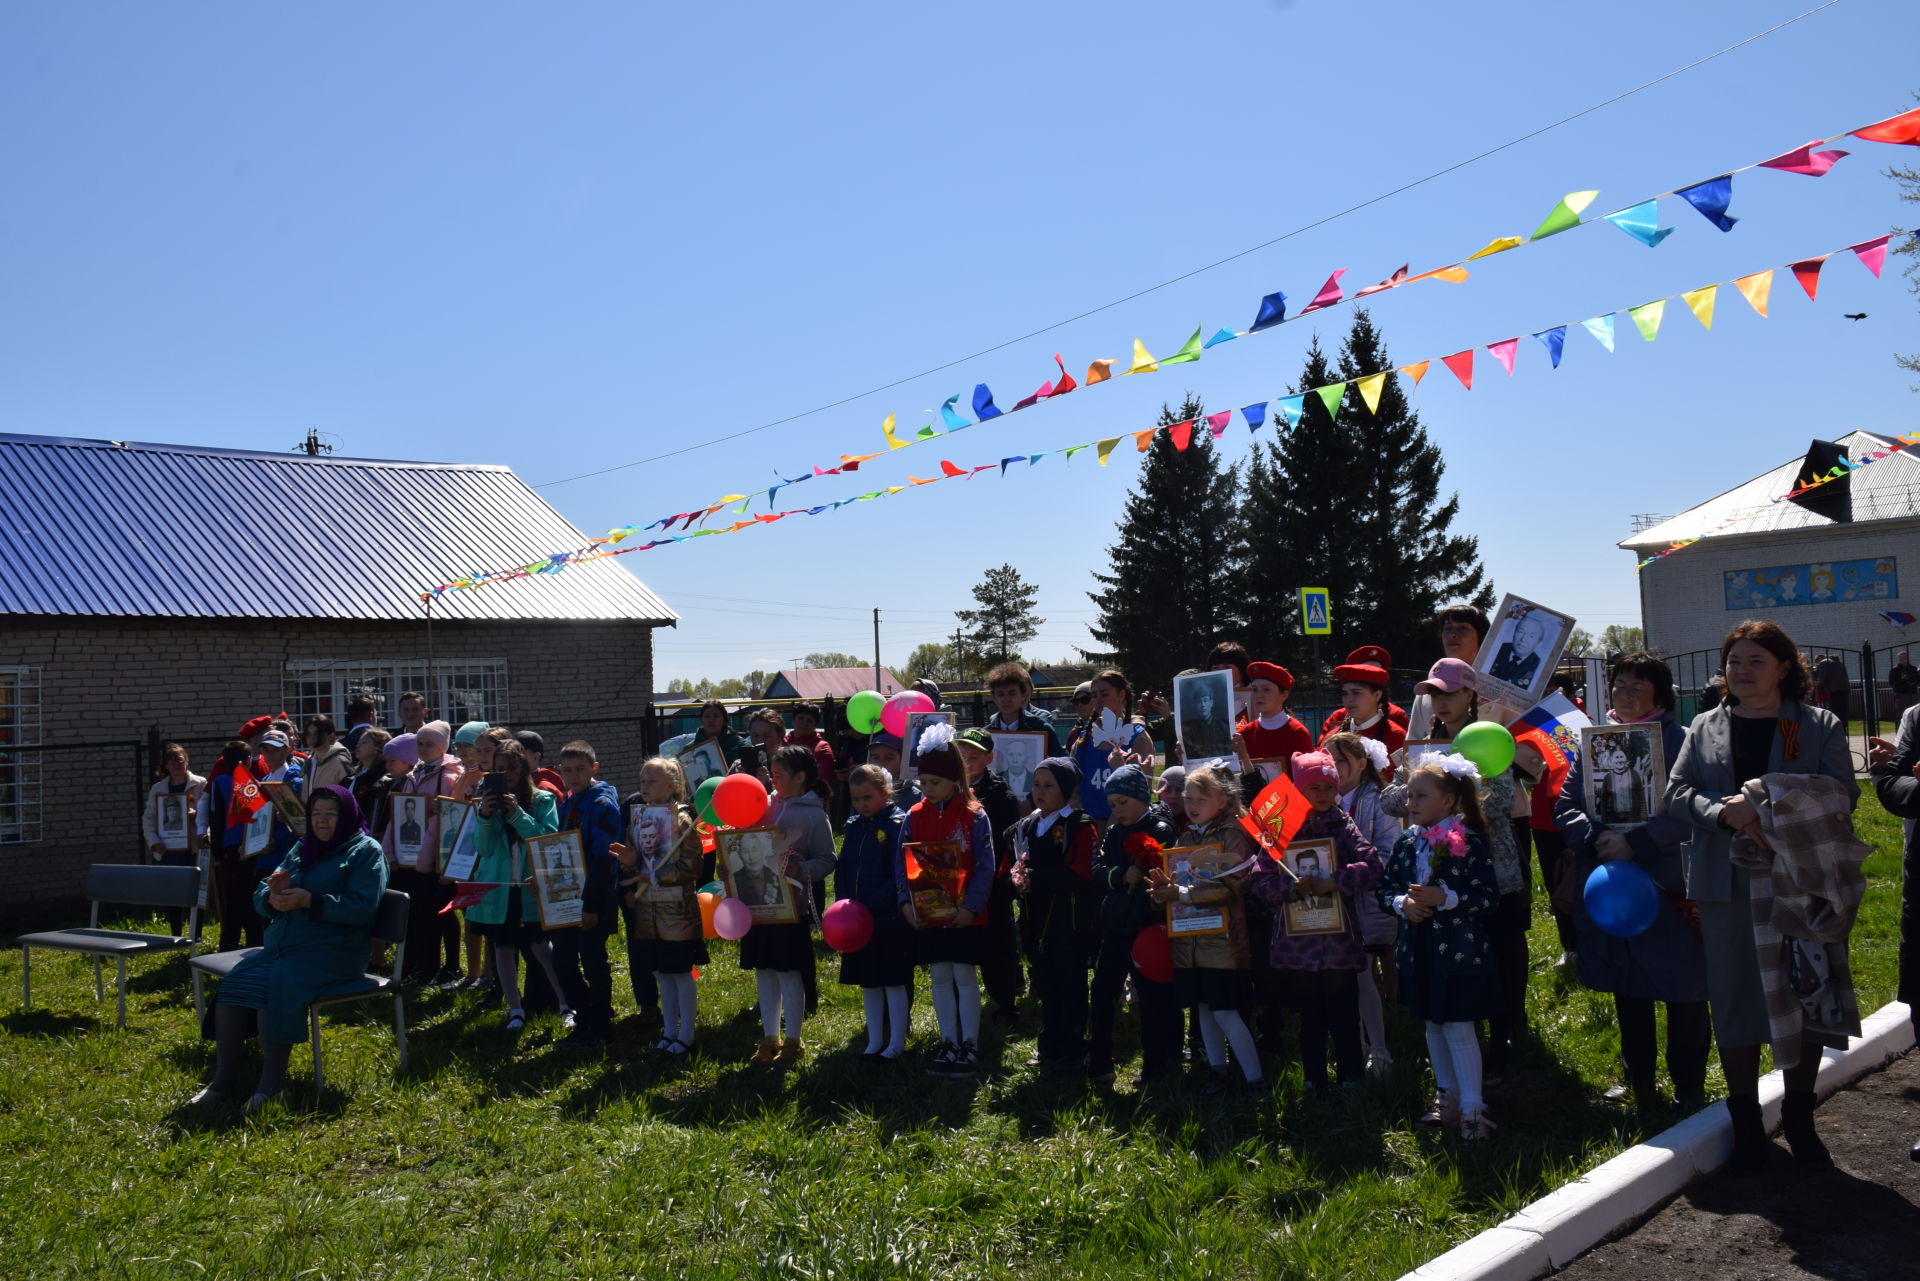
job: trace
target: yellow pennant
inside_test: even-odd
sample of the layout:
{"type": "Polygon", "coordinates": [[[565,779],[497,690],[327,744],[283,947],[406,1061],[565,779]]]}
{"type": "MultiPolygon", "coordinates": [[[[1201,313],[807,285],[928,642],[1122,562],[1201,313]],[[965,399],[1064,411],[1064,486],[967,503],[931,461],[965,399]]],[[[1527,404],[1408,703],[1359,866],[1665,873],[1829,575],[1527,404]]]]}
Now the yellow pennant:
{"type": "Polygon", "coordinates": [[[1136,338],[1133,342],[1133,365],[1124,373],[1133,374],[1156,371],[1158,367],[1157,361],[1147,352],[1141,340],[1136,338]]]}
{"type": "Polygon", "coordinates": [[[1377,413],[1377,408],[1387,374],[1383,372],[1356,379],[1355,384],[1366,407],[1370,413],[1377,413]]]}
{"type": "Polygon", "coordinates": [[[1509,250],[1526,242],[1523,237],[1509,236],[1495,239],[1482,249],[1471,255],[1466,261],[1474,260],[1509,250]]]}
{"type": "Polygon", "coordinates": [[[1732,282],[1758,314],[1765,318],[1768,314],[1768,305],[1773,274],[1773,270],[1769,269],[1762,272],[1739,278],[1732,282]]]}
{"type": "Polygon", "coordinates": [[[1120,441],[1121,437],[1110,438],[1098,441],[1096,445],[1098,464],[1103,467],[1107,465],[1110,457],[1120,441]]]}
{"type": "Polygon", "coordinates": [[[896,414],[890,413],[885,419],[882,429],[890,450],[896,450],[907,446],[907,442],[900,441],[895,434],[896,414]]]}
{"type": "Polygon", "coordinates": [[[1718,285],[1711,285],[1683,293],[1681,297],[1703,328],[1710,330],[1713,321],[1718,285]]]}

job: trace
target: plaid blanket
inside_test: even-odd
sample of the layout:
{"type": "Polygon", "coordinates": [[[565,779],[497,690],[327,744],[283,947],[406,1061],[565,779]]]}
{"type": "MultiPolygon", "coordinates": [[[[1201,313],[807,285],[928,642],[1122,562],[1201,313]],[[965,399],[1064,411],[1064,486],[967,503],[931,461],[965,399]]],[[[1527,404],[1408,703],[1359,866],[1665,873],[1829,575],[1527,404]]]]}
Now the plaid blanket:
{"type": "Polygon", "coordinates": [[[1862,1030],[1846,944],[1866,888],[1862,866],[1872,848],[1855,836],[1852,820],[1853,799],[1838,781],[1824,776],[1771,773],[1745,784],[1742,790],[1760,814],[1763,836],[1759,841],[1736,835],[1731,846],[1731,861],[1749,873],[1752,924],[1770,1023],[1770,1037],[1776,1066],[1787,1069],[1798,1062],[1803,1039],[1839,1049],[1862,1030]]]}

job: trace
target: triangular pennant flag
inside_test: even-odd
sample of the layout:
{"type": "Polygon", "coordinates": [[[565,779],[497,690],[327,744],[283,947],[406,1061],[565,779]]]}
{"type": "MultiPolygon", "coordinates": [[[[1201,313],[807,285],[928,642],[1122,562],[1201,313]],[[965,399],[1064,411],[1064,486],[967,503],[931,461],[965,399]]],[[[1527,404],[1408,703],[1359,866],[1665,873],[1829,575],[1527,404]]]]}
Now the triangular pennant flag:
{"type": "Polygon", "coordinates": [[[1489,345],[1488,350],[1505,369],[1508,375],[1512,377],[1519,339],[1515,337],[1489,345]]]}
{"type": "MultiPolygon", "coordinates": [[[[911,487],[915,487],[930,483],[937,478],[920,478],[914,477],[909,474],[908,478],[911,487]]],[[[1004,469],[1004,459],[1003,461],[1003,471],[1004,469]]]]}
{"type": "Polygon", "coordinates": [[[1785,172],[1817,177],[1824,176],[1838,160],[1851,153],[1841,150],[1813,151],[1818,144],[1817,140],[1797,149],[1765,161],[1758,162],[1758,166],[1785,172]]]}
{"type": "Polygon", "coordinates": [[[778,489],[784,487],[783,485],[774,485],[767,492],[769,507],[771,507],[778,489]]]}
{"type": "Polygon", "coordinates": [[[1717,296],[1717,285],[1711,285],[1683,293],[1681,297],[1692,313],[1705,329],[1711,330],[1717,296]]]}
{"type": "Polygon", "coordinates": [[[907,447],[907,443],[898,439],[895,434],[896,414],[889,413],[883,423],[882,431],[890,450],[898,449],[907,447]]]}
{"type": "Polygon", "coordinates": [[[1109,359],[1091,361],[1084,381],[1085,385],[1090,386],[1112,378],[1112,368],[1116,361],[1109,359]]]}
{"type": "Polygon", "coordinates": [[[1868,140],[1895,144],[1920,145],[1920,107],[1855,131],[1852,136],[1868,140]]]}
{"type": "Polygon", "coordinates": [[[1276,409],[1283,425],[1290,427],[1304,415],[1305,392],[1279,398],[1275,403],[1276,409]]]}
{"type": "Polygon", "coordinates": [[[1051,395],[1055,398],[1067,394],[1076,389],[1078,385],[1066,371],[1062,357],[1057,352],[1055,358],[1059,373],[1059,378],[1055,381],[1051,395]]]}
{"type": "Polygon", "coordinates": [[[1175,355],[1160,363],[1165,364],[1188,363],[1199,360],[1202,349],[1202,335],[1204,326],[1198,326],[1189,339],[1175,355]]]}
{"type": "Polygon", "coordinates": [[[975,419],[979,422],[1002,415],[1003,411],[994,406],[992,394],[986,384],[982,383],[976,386],[972,399],[972,406],[975,419]]]}
{"type": "Polygon", "coordinates": [[[1822,255],[1790,264],[1790,269],[1807,294],[1810,300],[1816,299],[1820,271],[1828,255],[1822,255]]]}
{"type": "Polygon", "coordinates": [[[1557,368],[1561,361],[1567,327],[1563,325],[1535,333],[1534,336],[1545,345],[1550,354],[1552,368],[1557,368]]]}
{"type": "Polygon", "coordinates": [[[1211,434],[1216,440],[1221,437],[1230,423],[1233,411],[1229,410],[1207,415],[1206,419],[1211,434]]]}
{"type": "Polygon", "coordinates": [[[1304,309],[1303,314],[1334,305],[1342,300],[1343,295],[1338,282],[1347,269],[1337,269],[1332,273],[1316,295],[1312,302],[1304,309]]]}
{"type": "Polygon", "coordinates": [[[1614,351],[1615,316],[1611,312],[1605,315],[1593,318],[1581,322],[1585,329],[1610,352],[1614,351]]]}
{"type": "Polygon", "coordinates": [[[1049,380],[1041,385],[1035,392],[1017,402],[1013,407],[1014,412],[1031,406],[1040,400],[1051,395],[1053,390],[1053,382],[1049,380]]]}
{"type": "Polygon", "coordinates": [[[1138,452],[1144,453],[1150,448],[1152,440],[1158,429],[1154,428],[1132,433],[1138,452]]]}
{"type": "Polygon", "coordinates": [[[867,455],[841,455],[842,471],[857,471],[861,464],[881,456],[878,454],[871,454],[867,455]]]}
{"type": "Polygon", "coordinates": [[[1377,408],[1387,375],[1383,372],[1370,375],[1358,379],[1355,384],[1363,402],[1369,413],[1377,413],[1377,408]]]}
{"type": "Polygon", "coordinates": [[[883,491],[885,496],[891,496],[905,490],[907,486],[889,486],[883,491]]]}
{"type": "Polygon", "coordinates": [[[1524,238],[1516,236],[1508,236],[1494,239],[1480,250],[1468,256],[1467,261],[1475,260],[1510,250],[1524,243],[1524,238]]]}
{"type": "Polygon", "coordinates": [[[1605,220],[1648,247],[1655,247],[1672,232],[1672,228],[1658,229],[1658,200],[1649,200],[1627,209],[1605,215],[1605,220]]]}
{"type": "Polygon", "coordinates": [[[1057,451],[1049,450],[1034,454],[1028,456],[1029,466],[1035,465],[1043,458],[1057,451]]]}
{"type": "Polygon", "coordinates": [[[941,416],[949,432],[960,430],[972,425],[968,420],[958,415],[953,408],[960,398],[960,394],[955,394],[947,399],[942,405],[940,410],[941,416]]]}
{"type": "Polygon", "coordinates": [[[1249,428],[1250,433],[1257,432],[1265,422],[1266,408],[1265,401],[1245,407],[1240,411],[1249,428]]]}
{"type": "Polygon", "coordinates": [[[1769,295],[1774,272],[1770,269],[1762,272],[1739,278],[1732,282],[1758,314],[1765,318],[1768,314],[1769,295]]]}
{"type": "Polygon", "coordinates": [[[1731,200],[1732,174],[1724,174],[1718,177],[1682,190],[1676,193],[1694,207],[1709,221],[1724,232],[1731,231],[1738,220],[1726,212],[1731,200]]]}
{"type": "Polygon", "coordinates": [[[1319,387],[1315,392],[1330,417],[1336,416],[1347,386],[1345,382],[1319,387]]]}
{"type": "Polygon", "coordinates": [[[1650,342],[1656,339],[1664,314],[1665,298],[1630,308],[1629,314],[1644,340],[1650,342]]]}
{"type": "Polygon", "coordinates": [[[1262,298],[1255,320],[1248,332],[1257,332],[1285,322],[1287,297],[1283,292],[1276,291],[1262,298]]]}
{"type": "Polygon", "coordinates": [[[1890,236],[1884,235],[1875,239],[1849,247],[1875,278],[1880,277],[1890,236]]]}
{"type": "Polygon", "coordinates": [[[923,426],[916,434],[916,441],[924,441],[933,439],[942,434],[930,423],[923,426]]]}
{"type": "Polygon", "coordinates": [[[1416,387],[1420,384],[1432,362],[1423,360],[1406,366],[1400,367],[1398,371],[1412,380],[1416,387]]]}
{"type": "Polygon", "coordinates": [[[1410,278],[1406,283],[1412,283],[1429,279],[1436,279],[1452,283],[1461,283],[1470,278],[1470,273],[1463,267],[1457,264],[1452,264],[1410,278]]]}
{"type": "Polygon", "coordinates": [[[1117,446],[1121,438],[1117,436],[1097,441],[1095,445],[1099,466],[1105,467],[1113,451],[1117,446]]]}
{"type": "Polygon", "coordinates": [[[1374,285],[1362,289],[1356,293],[1355,298],[1364,297],[1396,287],[1407,282],[1407,277],[1409,265],[1404,264],[1386,280],[1374,285]]]}
{"type": "Polygon", "coordinates": [[[1133,365],[1123,373],[1128,375],[1154,371],[1158,370],[1158,364],[1141,342],[1137,337],[1133,342],[1133,365]]]}
{"type": "Polygon", "coordinates": [[[1167,428],[1176,451],[1184,451],[1188,449],[1191,443],[1192,431],[1194,425],[1193,420],[1187,420],[1167,428]]]}
{"type": "Polygon", "coordinates": [[[1203,344],[1203,349],[1209,349],[1214,346],[1235,339],[1238,335],[1229,329],[1224,327],[1219,330],[1203,344]]]}
{"type": "Polygon", "coordinates": [[[940,463],[943,474],[948,477],[958,476],[967,474],[966,470],[948,460],[943,459],[940,463]]]}
{"type": "Polygon", "coordinates": [[[1472,348],[1442,358],[1442,363],[1453,372],[1466,388],[1470,390],[1472,386],[1474,354],[1472,348]]]}
{"type": "Polygon", "coordinates": [[[1597,190],[1569,193],[1552,209],[1530,238],[1535,241],[1550,236],[1579,225],[1580,215],[1599,194],[1597,190]]]}
{"type": "Polygon", "coordinates": [[[1083,451],[1091,446],[1087,444],[1075,445],[1064,450],[1065,459],[1070,462],[1075,453],[1083,451]]]}
{"type": "Polygon", "coordinates": [[[1002,458],[999,463],[1000,472],[1003,477],[1006,469],[1011,462],[1025,460],[1026,456],[1012,456],[1002,458]]]}

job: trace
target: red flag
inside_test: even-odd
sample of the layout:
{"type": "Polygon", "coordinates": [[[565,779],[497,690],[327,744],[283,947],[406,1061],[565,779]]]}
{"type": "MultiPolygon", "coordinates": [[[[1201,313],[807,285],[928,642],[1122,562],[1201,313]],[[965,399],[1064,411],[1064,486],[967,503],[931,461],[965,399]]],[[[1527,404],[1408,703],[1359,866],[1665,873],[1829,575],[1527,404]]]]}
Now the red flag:
{"type": "Polygon", "coordinates": [[[1853,136],[1868,140],[1897,144],[1920,145],[1920,107],[1902,114],[1855,131],[1853,136]]]}
{"type": "Polygon", "coordinates": [[[454,896],[448,903],[438,910],[438,914],[444,914],[453,910],[467,908],[478,904],[493,890],[500,887],[503,883],[460,882],[456,884],[454,896]]]}
{"type": "Polygon", "coordinates": [[[1286,774],[1281,774],[1263,788],[1256,798],[1248,814],[1240,819],[1242,827],[1271,854],[1278,857],[1297,833],[1311,810],[1311,805],[1286,774]]]}
{"type": "Polygon", "coordinates": [[[232,770],[233,788],[231,801],[226,821],[229,827],[243,826],[249,823],[261,808],[268,803],[263,790],[244,764],[236,764],[232,770]]]}

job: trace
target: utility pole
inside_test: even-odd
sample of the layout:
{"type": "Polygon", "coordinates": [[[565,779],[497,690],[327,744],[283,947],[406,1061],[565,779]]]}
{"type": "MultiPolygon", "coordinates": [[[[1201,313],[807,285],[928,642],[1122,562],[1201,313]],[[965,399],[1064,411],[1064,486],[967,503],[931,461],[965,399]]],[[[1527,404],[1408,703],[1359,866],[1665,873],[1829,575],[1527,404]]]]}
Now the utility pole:
{"type": "Polygon", "coordinates": [[[962,633],[957,626],[953,638],[953,652],[955,664],[954,675],[954,682],[956,686],[964,680],[964,659],[962,645],[962,633]]]}
{"type": "Polygon", "coordinates": [[[882,683],[880,659],[880,610],[876,606],[873,610],[874,653],[873,681],[875,690],[880,692],[882,683]]]}

